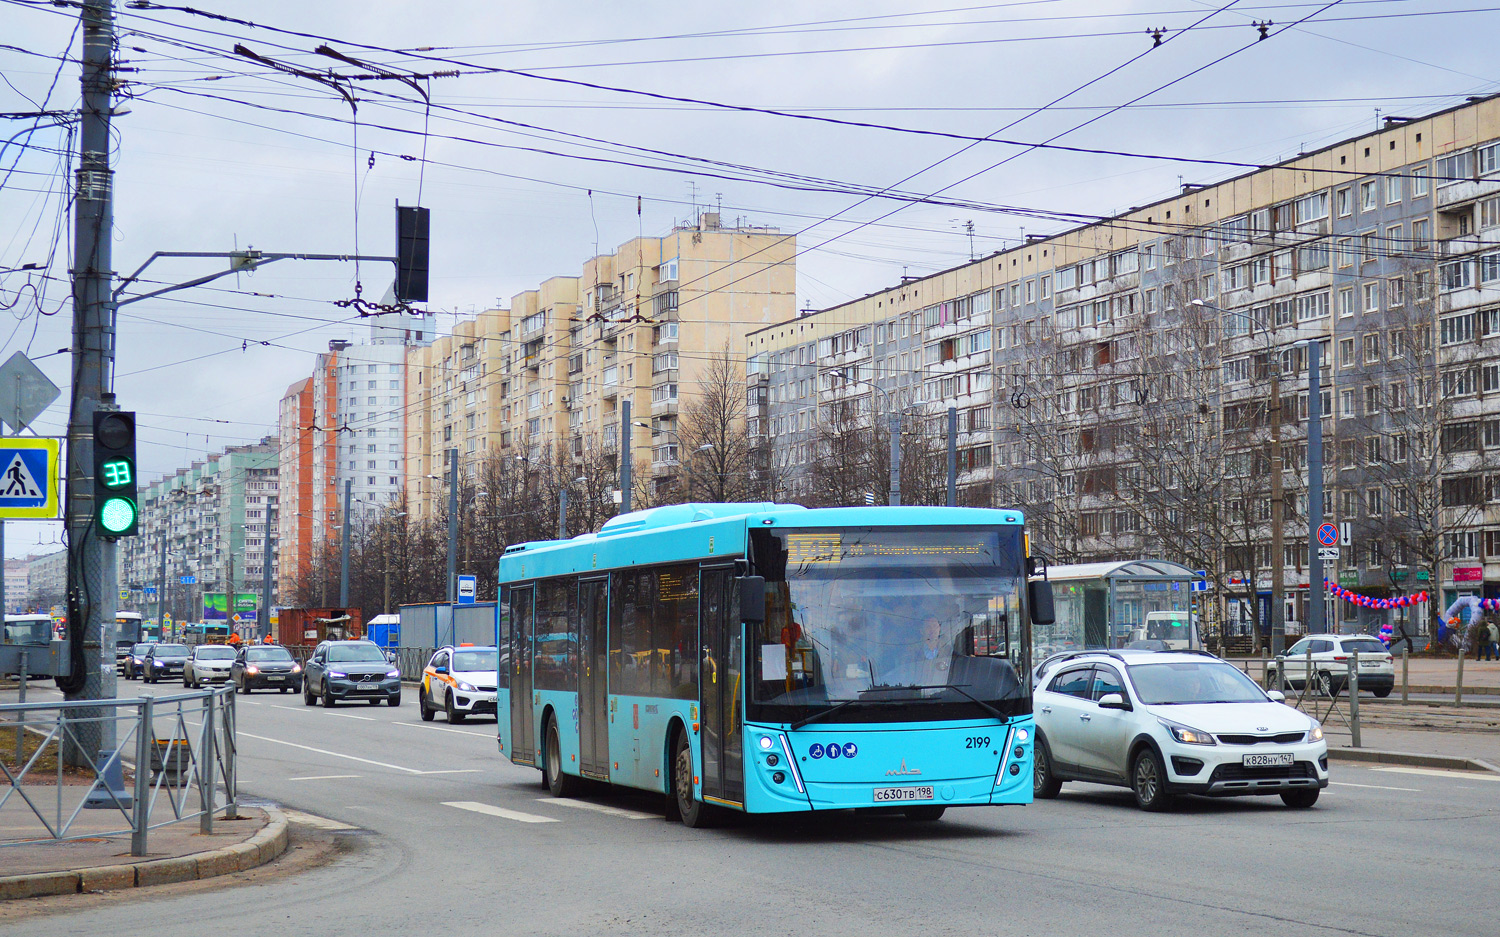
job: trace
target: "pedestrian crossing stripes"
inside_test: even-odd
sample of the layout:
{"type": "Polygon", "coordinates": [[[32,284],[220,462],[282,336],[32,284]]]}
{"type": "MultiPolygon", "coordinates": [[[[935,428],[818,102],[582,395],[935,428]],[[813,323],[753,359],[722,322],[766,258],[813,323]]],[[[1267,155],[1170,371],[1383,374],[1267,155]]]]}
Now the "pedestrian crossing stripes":
{"type": "Polygon", "coordinates": [[[467,801],[443,802],[443,805],[472,812],[525,823],[543,823],[558,822],[556,818],[521,812],[482,803],[467,801]]]}

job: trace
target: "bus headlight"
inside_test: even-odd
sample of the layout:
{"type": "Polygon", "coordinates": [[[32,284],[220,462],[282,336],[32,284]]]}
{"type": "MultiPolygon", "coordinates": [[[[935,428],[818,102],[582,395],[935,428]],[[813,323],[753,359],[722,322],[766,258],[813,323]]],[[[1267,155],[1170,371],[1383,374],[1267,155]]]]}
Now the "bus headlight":
{"type": "Polygon", "coordinates": [[[1026,742],[1029,738],[1029,731],[1025,728],[1019,728],[1016,733],[1016,740],[1020,742],[1026,742]]]}

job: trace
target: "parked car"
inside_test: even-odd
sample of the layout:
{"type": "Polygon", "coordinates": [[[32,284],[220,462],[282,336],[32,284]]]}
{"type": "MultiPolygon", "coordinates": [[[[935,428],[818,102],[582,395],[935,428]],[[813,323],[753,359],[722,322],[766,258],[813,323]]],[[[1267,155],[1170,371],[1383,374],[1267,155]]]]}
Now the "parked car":
{"type": "Polygon", "coordinates": [[[143,662],[147,653],[156,642],[138,642],[131,646],[124,658],[118,661],[121,671],[127,680],[132,680],[141,675],[143,662]]]}
{"type": "Polygon", "coordinates": [[[140,662],[141,673],[146,683],[154,683],[162,679],[182,676],[190,652],[185,644],[167,644],[159,643],[151,646],[140,662]]]}
{"type": "Polygon", "coordinates": [[[230,680],[230,669],[236,654],[235,649],[226,645],[198,645],[193,648],[183,668],[183,684],[185,688],[198,687],[205,683],[221,683],[230,680]]]}
{"type": "Polygon", "coordinates": [[[367,640],[324,641],[318,645],[304,667],[303,694],[305,704],[310,706],[321,700],[325,707],[332,708],[338,701],[365,700],[374,706],[382,701],[393,707],[401,705],[401,683],[399,670],[392,666],[379,646],[367,640]]]}
{"type": "MultiPolygon", "coordinates": [[[[1355,651],[1359,654],[1358,680],[1360,689],[1371,691],[1378,698],[1389,697],[1394,687],[1394,668],[1392,656],[1382,641],[1372,636],[1363,634],[1350,635],[1318,634],[1306,636],[1287,649],[1284,655],[1285,677],[1289,687],[1302,689],[1307,680],[1309,648],[1311,652],[1313,681],[1323,695],[1331,697],[1346,690],[1348,682],[1348,666],[1355,651]]],[[[1282,659],[1268,665],[1267,683],[1272,686],[1279,686],[1279,665],[1282,659]]]]}
{"type": "Polygon", "coordinates": [[[1319,722],[1284,704],[1280,693],[1267,693],[1235,667],[1205,652],[1121,651],[1086,651],[1053,663],[1035,692],[1034,796],[1054,798],[1065,781],[1083,781],[1129,787],[1142,810],[1163,810],[1180,794],[1227,796],[1279,794],[1287,807],[1312,807],[1328,782],[1327,746],[1319,722]]]}
{"type": "Polygon", "coordinates": [[[433,655],[425,669],[419,687],[419,708],[423,721],[431,721],[437,711],[443,711],[450,724],[462,723],[469,715],[484,714],[495,715],[497,711],[497,675],[499,652],[497,647],[460,646],[439,648],[433,655]]]}
{"type": "Polygon", "coordinates": [[[242,646],[233,662],[230,677],[239,691],[247,695],[257,688],[274,688],[284,693],[301,688],[302,682],[302,667],[296,661],[289,650],[282,645],[261,645],[242,646]]]}

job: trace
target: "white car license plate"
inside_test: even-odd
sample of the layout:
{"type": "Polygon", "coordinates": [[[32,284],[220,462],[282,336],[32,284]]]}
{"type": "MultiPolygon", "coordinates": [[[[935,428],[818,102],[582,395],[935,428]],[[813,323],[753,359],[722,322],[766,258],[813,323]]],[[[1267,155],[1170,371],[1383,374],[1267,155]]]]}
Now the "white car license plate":
{"type": "Polygon", "coordinates": [[[1290,766],[1294,764],[1295,758],[1294,753],[1277,753],[1273,754],[1243,754],[1241,764],[1245,767],[1267,767],[1290,766]]]}
{"type": "Polygon", "coordinates": [[[358,683],[356,689],[360,691],[371,691],[379,689],[379,683],[358,683]]]}
{"type": "Polygon", "coordinates": [[[874,788],[873,793],[873,801],[878,802],[893,802],[927,800],[934,800],[934,790],[932,786],[915,786],[913,787],[896,787],[874,788]]]}
{"type": "Polygon", "coordinates": [[[267,675],[267,680],[272,682],[279,681],[283,681],[286,679],[284,675],[277,674],[267,675]]]}

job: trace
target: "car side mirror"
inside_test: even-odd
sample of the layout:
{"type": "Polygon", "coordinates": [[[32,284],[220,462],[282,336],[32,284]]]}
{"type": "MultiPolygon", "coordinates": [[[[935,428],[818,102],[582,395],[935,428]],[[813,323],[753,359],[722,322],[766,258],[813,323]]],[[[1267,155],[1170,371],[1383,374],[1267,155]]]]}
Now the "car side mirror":
{"type": "Polygon", "coordinates": [[[1116,693],[1110,693],[1101,697],[1098,701],[1098,706],[1102,709],[1113,709],[1125,711],[1131,711],[1131,705],[1127,703],[1122,694],[1116,693]]]}
{"type": "Polygon", "coordinates": [[[761,623],[765,618],[765,578],[760,576],[746,576],[739,579],[740,587],[739,606],[741,619],[746,622],[761,623]]]}
{"type": "Polygon", "coordinates": [[[1269,690],[1266,694],[1269,699],[1274,702],[1285,702],[1285,694],[1277,690],[1269,690]]]}
{"type": "Polygon", "coordinates": [[[435,668],[435,674],[445,675],[449,673],[449,668],[446,666],[440,665],[435,668]]]}
{"type": "Polygon", "coordinates": [[[1030,617],[1033,624],[1054,624],[1055,616],[1053,593],[1050,581],[1044,580],[1028,580],[1027,585],[1027,594],[1030,617]]]}

